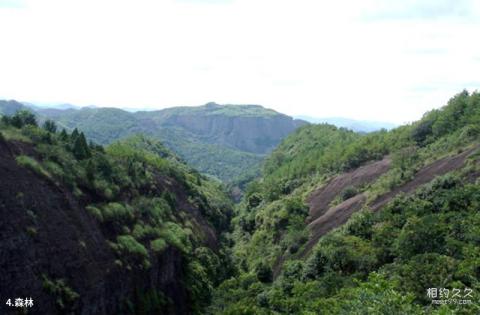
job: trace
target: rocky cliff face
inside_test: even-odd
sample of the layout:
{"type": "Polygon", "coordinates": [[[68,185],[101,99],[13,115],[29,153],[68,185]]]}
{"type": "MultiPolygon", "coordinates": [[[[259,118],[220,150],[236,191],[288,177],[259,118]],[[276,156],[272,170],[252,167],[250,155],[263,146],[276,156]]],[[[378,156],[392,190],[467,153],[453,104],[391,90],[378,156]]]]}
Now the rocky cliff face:
{"type": "MultiPolygon", "coordinates": [[[[141,297],[160,290],[172,303],[162,314],[189,314],[189,296],[184,284],[184,258],[182,253],[174,247],[169,247],[153,261],[151,267],[145,270],[124,270],[115,263],[117,257],[108,243],[106,232],[99,224],[85,209],[84,204],[71,194],[69,190],[56,182],[44,178],[16,163],[15,156],[21,154],[35,156],[35,152],[30,144],[19,142],[6,142],[0,138],[0,296],[2,300],[0,311],[2,315],[19,310],[5,306],[6,299],[32,297],[35,305],[29,310],[29,314],[132,314],[128,305],[139,305],[141,297]]],[[[177,185],[178,199],[186,194],[177,185]]],[[[211,233],[211,227],[204,225],[205,233],[211,233]]],[[[214,245],[215,240],[210,238],[208,242],[214,245]]],[[[199,211],[194,206],[190,205],[193,211],[199,211]]],[[[181,200],[187,206],[188,200],[181,200]]]]}
{"type": "Polygon", "coordinates": [[[253,153],[265,154],[271,151],[280,141],[297,128],[307,122],[292,119],[291,117],[285,115],[279,114],[264,116],[232,116],[219,114],[205,115],[183,114],[170,117],[165,122],[166,126],[178,126],[198,135],[208,142],[222,145],[253,153]]]}

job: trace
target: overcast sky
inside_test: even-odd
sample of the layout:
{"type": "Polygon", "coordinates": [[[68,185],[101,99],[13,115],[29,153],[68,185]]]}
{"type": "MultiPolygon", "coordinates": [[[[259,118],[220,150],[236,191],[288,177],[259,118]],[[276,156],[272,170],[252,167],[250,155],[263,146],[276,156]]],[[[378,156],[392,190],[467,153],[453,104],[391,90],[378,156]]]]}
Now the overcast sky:
{"type": "Polygon", "coordinates": [[[401,123],[418,119],[427,110],[444,105],[451,96],[465,88],[472,91],[480,87],[480,1],[446,0],[350,0],[323,1],[239,0],[144,0],[57,0],[0,0],[0,97],[28,101],[139,108],[161,108],[182,105],[198,105],[211,101],[235,104],[259,104],[293,116],[301,114],[319,117],[336,116],[401,123]]]}

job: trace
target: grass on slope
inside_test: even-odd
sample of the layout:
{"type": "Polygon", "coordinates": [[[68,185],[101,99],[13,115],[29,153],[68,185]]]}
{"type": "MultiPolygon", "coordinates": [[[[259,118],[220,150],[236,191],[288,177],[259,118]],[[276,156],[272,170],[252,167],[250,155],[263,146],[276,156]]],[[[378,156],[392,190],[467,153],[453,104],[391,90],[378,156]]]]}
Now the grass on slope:
{"type": "MultiPolygon", "coordinates": [[[[465,91],[454,96],[445,107],[428,113],[418,122],[397,128],[389,132],[381,131],[366,135],[359,135],[327,125],[305,126],[285,139],[266,161],[261,178],[250,185],[234,216],[233,251],[238,273],[236,277],[223,283],[218,290],[211,312],[221,314],[315,314],[319,312],[342,314],[356,310],[367,313],[397,312],[402,314],[453,313],[454,305],[432,310],[425,299],[427,286],[454,288],[480,288],[476,269],[471,267],[480,262],[477,233],[480,225],[475,212],[479,205],[479,183],[467,184],[469,176],[480,172],[478,157],[453,177],[447,176],[431,184],[412,197],[400,197],[379,214],[374,215],[369,212],[355,216],[339,231],[325,235],[308,261],[286,261],[279,280],[272,282],[272,268],[280,254],[294,254],[303,248],[309,236],[305,223],[308,213],[305,201],[310,192],[336,174],[353,169],[366,162],[377,159],[389,154],[393,160],[392,168],[375,183],[357,188],[357,192],[372,194],[384,193],[410,180],[421,167],[443,156],[456,153],[473,143],[478,143],[480,135],[480,94],[465,91]]],[[[478,305],[465,307],[464,314],[478,313],[478,305]]]]}

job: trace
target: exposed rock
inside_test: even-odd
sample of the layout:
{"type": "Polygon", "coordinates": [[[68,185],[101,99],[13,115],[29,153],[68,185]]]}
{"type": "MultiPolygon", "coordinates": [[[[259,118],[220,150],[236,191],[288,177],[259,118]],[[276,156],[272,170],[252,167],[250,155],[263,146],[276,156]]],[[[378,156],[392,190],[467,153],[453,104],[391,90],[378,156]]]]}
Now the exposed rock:
{"type": "MultiPolygon", "coordinates": [[[[162,291],[172,302],[172,307],[164,314],[189,314],[189,300],[183,280],[184,276],[184,259],[180,251],[173,247],[169,247],[153,261],[151,267],[145,270],[126,271],[115,264],[116,256],[108,244],[105,233],[94,218],[85,210],[83,205],[62,185],[46,179],[16,164],[15,155],[33,150],[30,144],[8,143],[0,138],[0,270],[0,295],[3,299],[0,313],[4,313],[6,299],[33,297],[34,306],[28,314],[130,314],[125,305],[130,300],[133,304],[139,292],[147,292],[152,289],[162,291]],[[58,307],[57,298],[45,289],[45,277],[53,282],[63,279],[68,287],[80,296],[69,301],[63,301],[64,305],[63,309],[58,307]]],[[[208,236],[208,243],[215,244],[216,240],[210,227],[205,225],[205,232],[208,236]]],[[[177,187],[178,199],[184,198],[185,194],[177,187]]]]}
{"type": "Polygon", "coordinates": [[[294,121],[291,117],[279,114],[272,116],[239,116],[215,115],[202,115],[187,114],[169,117],[165,123],[167,125],[181,127],[205,139],[206,142],[218,144],[253,153],[265,154],[271,151],[284,138],[298,127],[302,122],[294,121]]]}

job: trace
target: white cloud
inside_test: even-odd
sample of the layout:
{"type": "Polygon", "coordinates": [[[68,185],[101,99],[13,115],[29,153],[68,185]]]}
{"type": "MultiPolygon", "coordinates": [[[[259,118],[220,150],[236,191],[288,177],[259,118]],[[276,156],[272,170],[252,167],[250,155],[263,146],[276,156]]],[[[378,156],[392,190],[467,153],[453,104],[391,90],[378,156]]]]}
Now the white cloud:
{"type": "Polygon", "coordinates": [[[250,0],[234,1],[208,0],[154,1],[145,0],[111,1],[26,0],[21,8],[0,8],[0,70],[0,96],[22,100],[117,106],[159,108],[178,105],[194,105],[212,101],[223,103],[252,103],[261,104],[289,114],[306,114],[312,116],[344,116],[354,118],[400,122],[418,119],[425,110],[445,104],[449,97],[463,88],[479,88],[480,46],[475,43],[480,27],[471,16],[478,16],[478,6],[461,2],[472,11],[467,15],[444,16],[449,3],[442,1],[441,16],[426,18],[429,6],[396,8],[391,1],[342,1],[326,2],[314,1],[250,0]],[[411,13],[406,15],[390,17],[392,10],[411,13]]]}

